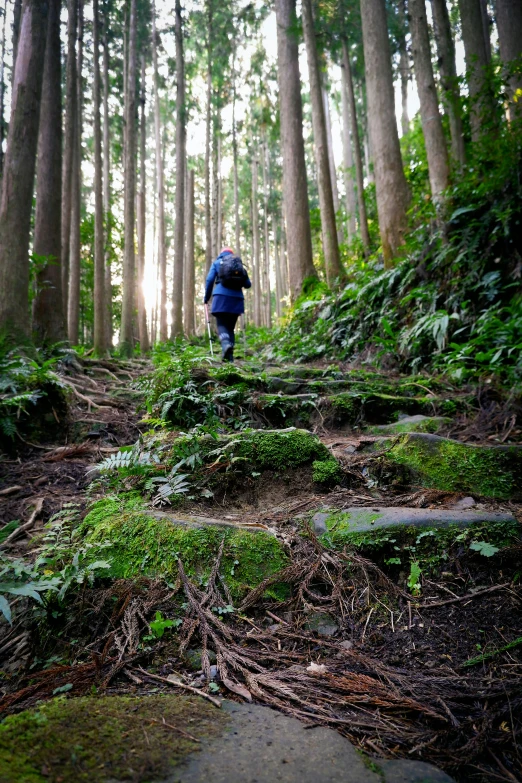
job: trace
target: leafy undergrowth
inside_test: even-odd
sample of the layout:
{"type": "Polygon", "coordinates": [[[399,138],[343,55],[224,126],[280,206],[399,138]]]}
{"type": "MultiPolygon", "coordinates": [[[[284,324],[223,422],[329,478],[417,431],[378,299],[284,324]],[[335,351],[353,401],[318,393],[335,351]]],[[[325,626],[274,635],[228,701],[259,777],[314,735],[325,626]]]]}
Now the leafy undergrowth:
{"type": "MultiPolygon", "coordinates": [[[[510,129],[504,126],[493,141],[474,146],[471,159],[448,193],[449,214],[445,223],[438,227],[430,204],[425,202],[422,182],[412,181],[414,198],[410,230],[399,261],[389,269],[384,269],[378,253],[363,261],[360,256],[347,256],[347,283],[339,293],[329,293],[323,285],[309,281],[302,296],[277,334],[258,335],[258,349],[264,342],[265,356],[288,360],[309,361],[321,358],[380,362],[407,371],[427,370],[445,373],[456,382],[478,378],[499,379],[508,384],[520,384],[522,377],[522,297],[519,290],[522,273],[522,223],[520,171],[522,127],[515,125],[510,129]]],[[[425,170],[425,153],[420,136],[413,133],[408,140],[409,172],[425,170]]]]}

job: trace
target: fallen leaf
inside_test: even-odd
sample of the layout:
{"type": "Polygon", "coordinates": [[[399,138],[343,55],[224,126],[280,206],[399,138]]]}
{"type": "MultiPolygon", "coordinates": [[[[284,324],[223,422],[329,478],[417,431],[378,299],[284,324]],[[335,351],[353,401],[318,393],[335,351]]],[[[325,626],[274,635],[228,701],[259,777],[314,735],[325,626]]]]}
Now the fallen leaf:
{"type": "Polygon", "coordinates": [[[252,697],[250,691],[244,686],[238,683],[227,678],[222,677],[221,680],[223,685],[230,691],[240,696],[249,702],[252,702],[252,697]]]}
{"type": "Polygon", "coordinates": [[[328,670],[326,666],[322,664],[317,664],[313,662],[312,661],[308,667],[307,666],[307,671],[314,674],[326,674],[328,670]]]}

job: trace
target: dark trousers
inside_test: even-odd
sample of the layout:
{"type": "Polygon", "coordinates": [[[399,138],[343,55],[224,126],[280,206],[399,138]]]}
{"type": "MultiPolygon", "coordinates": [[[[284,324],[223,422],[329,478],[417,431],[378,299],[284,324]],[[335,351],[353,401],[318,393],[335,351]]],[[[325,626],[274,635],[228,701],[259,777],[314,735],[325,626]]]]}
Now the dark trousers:
{"type": "Polygon", "coordinates": [[[234,331],[239,315],[231,313],[215,313],[214,316],[216,319],[217,329],[220,341],[223,343],[223,341],[228,342],[234,347],[235,339],[234,331]]]}

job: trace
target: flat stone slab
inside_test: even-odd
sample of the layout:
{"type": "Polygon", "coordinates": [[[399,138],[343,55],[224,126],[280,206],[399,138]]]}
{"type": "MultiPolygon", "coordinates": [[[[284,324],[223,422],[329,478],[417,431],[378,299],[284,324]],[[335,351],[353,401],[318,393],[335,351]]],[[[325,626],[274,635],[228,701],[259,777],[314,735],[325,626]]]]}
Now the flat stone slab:
{"type": "Polygon", "coordinates": [[[353,745],[334,730],[323,727],[307,728],[296,719],[260,705],[248,705],[224,702],[223,706],[230,715],[230,721],[223,735],[204,743],[200,752],[194,754],[161,783],[277,783],[409,783],[452,783],[452,778],[430,765],[408,760],[395,762],[373,761],[382,772],[373,771],[353,745]],[[384,764],[390,764],[389,773],[384,768],[384,764]]]}
{"type": "MultiPolygon", "coordinates": [[[[491,523],[510,522],[516,522],[515,517],[509,513],[496,513],[485,511],[450,509],[425,509],[401,507],[384,507],[378,506],[366,507],[354,506],[343,509],[343,531],[357,533],[390,527],[411,526],[422,528],[430,527],[443,528],[453,525],[464,528],[477,523],[487,522],[491,523]]],[[[315,531],[319,535],[327,532],[327,520],[337,509],[317,512],[311,520],[315,531]]]]}
{"type": "Polygon", "coordinates": [[[226,518],[214,518],[201,515],[196,515],[184,514],[180,512],[171,513],[167,512],[156,512],[147,512],[147,515],[158,520],[168,520],[174,525],[187,528],[198,529],[206,528],[210,527],[239,529],[254,532],[262,531],[268,533],[275,534],[275,531],[267,526],[259,523],[249,523],[240,518],[234,519],[232,517],[226,518]]]}
{"type": "Polygon", "coordinates": [[[427,432],[434,433],[443,426],[451,421],[449,418],[440,416],[432,417],[420,414],[400,417],[398,421],[389,424],[381,425],[374,425],[367,428],[368,432],[377,435],[390,435],[413,432],[427,432]]]}

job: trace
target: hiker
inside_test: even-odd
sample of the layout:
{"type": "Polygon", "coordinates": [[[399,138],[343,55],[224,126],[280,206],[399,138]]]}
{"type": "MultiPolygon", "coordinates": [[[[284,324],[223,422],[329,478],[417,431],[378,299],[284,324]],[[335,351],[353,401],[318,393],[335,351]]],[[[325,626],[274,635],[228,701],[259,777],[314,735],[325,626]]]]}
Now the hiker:
{"type": "Polygon", "coordinates": [[[206,280],[204,303],[207,304],[212,296],[212,304],[211,313],[216,319],[218,335],[221,345],[223,361],[230,362],[235,360],[233,355],[235,340],[234,330],[239,316],[244,312],[244,297],[242,289],[251,287],[251,282],[240,258],[236,256],[231,248],[223,248],[211,267],[206,280]]]}

